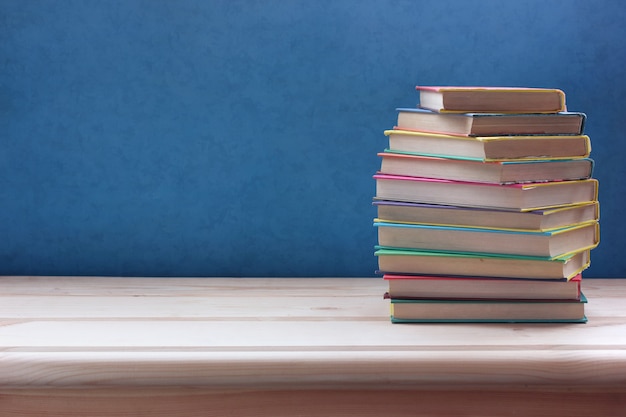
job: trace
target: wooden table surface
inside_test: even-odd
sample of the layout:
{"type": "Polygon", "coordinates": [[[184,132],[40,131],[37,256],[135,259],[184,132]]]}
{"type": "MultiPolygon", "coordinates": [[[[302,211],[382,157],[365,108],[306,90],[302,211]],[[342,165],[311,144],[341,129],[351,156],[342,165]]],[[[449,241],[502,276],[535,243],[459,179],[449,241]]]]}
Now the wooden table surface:
{"type": "Polygon", "coordinates": [[[380,278],[137,278],[87,277],[0,277],[0,416],[176,416],[351,416],[437,415],[448,416],[626,416],[626,280],[584,279],[583,290],[589,299],[586,324],[390,324],[388,301],[382,298],[387,284],[380,278]]]}

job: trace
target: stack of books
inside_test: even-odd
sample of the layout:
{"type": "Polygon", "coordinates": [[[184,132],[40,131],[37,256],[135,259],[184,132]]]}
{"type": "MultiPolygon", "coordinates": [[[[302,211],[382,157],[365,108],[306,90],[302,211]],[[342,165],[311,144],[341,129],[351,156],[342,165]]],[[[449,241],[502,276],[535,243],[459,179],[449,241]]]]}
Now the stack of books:
{"type": "Polygon", "coordinates": [[[599,244],[598,181],[592,178],[594,162],[589,157],[591,149],[590,138],[584,134],[585,113],[567,111],[564,91],[556,89],[489,87],[418,87],[420,107],[398,109],[397,126],[384,132],[388,139],[388,148],[381,152],[381,169],[375,176],[377,217],[373,222],[378,231],[377,259],[379,271],[388,282],[392,322],[585,322],[585,298],[581,290],[582,272],[590,265],[590,251],[599,244]]]}

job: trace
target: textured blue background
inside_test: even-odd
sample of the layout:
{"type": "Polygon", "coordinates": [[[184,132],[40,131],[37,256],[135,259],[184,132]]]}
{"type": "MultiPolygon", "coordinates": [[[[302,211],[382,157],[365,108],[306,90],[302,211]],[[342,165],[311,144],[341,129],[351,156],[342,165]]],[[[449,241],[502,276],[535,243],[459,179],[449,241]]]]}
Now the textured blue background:
{"type": "Polygon", "coordinates": [[[146,275],[167,276],[372,276],[377,264],[372,251],[377,238],[372,226],[374,183],[371,177],[381,163],[376,155],[387,142],[381,131],[394,126],[396,107],[416,105],[415,84],[510,85],[563,88],[571,110],[587,112],[597,176],[601,183],[602,240],[586,276],[614,277],[626,274],[626,258],[622,256],[626,232],[622,218],[625,136],[626,7],[622,1],[449,1],[145,0],[0,0],[0,274],[146,275]]]}

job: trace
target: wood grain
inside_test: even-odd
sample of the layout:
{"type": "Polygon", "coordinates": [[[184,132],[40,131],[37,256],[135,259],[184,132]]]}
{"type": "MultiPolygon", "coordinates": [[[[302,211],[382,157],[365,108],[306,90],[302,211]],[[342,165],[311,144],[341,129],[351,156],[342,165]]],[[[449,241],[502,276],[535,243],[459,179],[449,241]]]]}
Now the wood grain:
{"type": "Polygon", "coordinates": [[[386,283],[378,278],[311,279],[224,278],[0,277],[0,416],[56,415],[60,416],[197,415],[320,415],[343,416],[405,415],[418,408],[426,415],[525,415],[623,415],[626,404],[626,280],[585,279],[582,287],[588,299],[588,324],[455,324],[391,325],[388,301],[382,299],[386,283]]]}
{"type": "Polygon", "coordinates": [[[174,387],[158,390],[138,387],[132,390],[112,390],[108,389],[92,390],[16,390],[5,392],[2,402],[3,417],[61,416],[66,417],[239,417],[243,416],[260,417],[307,417],[322,416],[326,417],[371,416],[512,417],[526,416],[541,417],[623,417],[626,394],[587,391],[579,392],[564,390],[529,390],[519,386],[514,390],[493,389],[487,392],[475,390],[414,390],[398,389],[381,391],[371,390],[349,390],[220,391],[201,389],[183,389],[174,387]]]}

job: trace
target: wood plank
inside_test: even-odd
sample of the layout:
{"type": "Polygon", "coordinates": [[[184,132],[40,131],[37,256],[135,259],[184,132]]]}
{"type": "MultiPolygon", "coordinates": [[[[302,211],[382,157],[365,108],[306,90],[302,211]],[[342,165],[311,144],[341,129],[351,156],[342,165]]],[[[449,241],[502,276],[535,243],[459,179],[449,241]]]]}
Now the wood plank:
{"type": "MultiPolygon", "coordinates": [[[[382,294],[368,295],[342,295],[327,297],[309,295],[287,296],[274,293],[265,296],[254,296],[246,295],[218,297],[187,296],[183,297],[139,296],[109,296],[105,297],[91,296],[10,296],[0,297],[0,319],[38,319],[42,320],[63,319],[139,319],[150,318],[215,319],[252,318],[260,320],[281,318],[285,320],[299,318],[303,320],[330,320],[346,318],[363,319],[387,318],[389,311],[389,300],[383,300],[382,294]]],[[[593,291],[588,297],[589,301],[585,308],[589,317],[600,318],[626,318],[626,311],[621,308],[622,298],[614,297],[602,297],[600,302],[593,291]]]]}
{"type": "Polygon", "coordinates": [[[357,296],[369,295],[382,296],[387,284],[380,278],[162,278],[90,277],[0,276],[1,296],[38,295],[45,296],[58,295],[81,296],[157,296],[172,297],[195,296],[221,297],[228,296],[239,297],[241,291],[245,291],[246,296],[266,296],[273,293],[283,296],[357,296]]]}
{"type": "Polygon", "coordinates": [[[198,409],[213,410],[213,415],[264,415],[408,415],[418,407],[427,414],[464,416],[477,415],[618,415],[626,406],[626,280],[585,280],[583,286],[588,298],[588,324],[453,324],[395,325],[390,323],[388,301],[381,298],[387,284],[380,279],[188,278],[0,277],[0,416],[53,415],[174,415],[182,417],[200,415],[198,409]]]}
{"type": "MultiPolygon", "coordinates": [[[[307,296],[335,296],[339,295],[354,296],[370,295],[379,297],[385,290],[387,283],[378,277],[370,278],[163,278],[91,277],[17,276],[0,276],[0,296],[38,295],[47,296],[53,295],[88,296],[124,296],[128,295],[177,297],[182,296],[237,296],[239,291],[245,291],[247,296],[258,295],[265,296],[271,293],[277,293],[284,296],[299,296],[305,291],[307,296]]],[[[626,287],[623,283],[624,279],[610,279],[584,278],[582,289],[593,292],[601,290],[603,297],[614,298],[626,298],[626,287]]]]}
{"type": "Polygon", "coordinates": [[[595,386],[612,387],[624,391],[626,386],[626,352],[622,349],[554,351],[545,349],[529,350],[394,350],[355,351],[341,350],[283,350],[276,348],[265,351],[224,349],[157,351],[140,350],[23,352],[0,353],[0,387],[85,387],[161,385],[199,386],[219,388],[235,387],[252,388],[320,387],[333,388],[377,387],[388,384],[400,384],[406,386],[484,386],[536,384],[586,388],[595,386]]]}
{"type": "Polygon", "coordinates": [[[257,319],[286,318],[286,311],[291,319],[300,318],[304,320],[327,319],[337,319],[346,317],[359,318],[378,318],[387,317],[389,310],[389,302],[384,300],[381,294],[374,296],[353,295],[328,298],[302,295],[298,296],[283,296],[272,294],[265,296],[253,296],[240,294],[239,296],[213,297],[190,296],[182,297],[130,296],[123,297],[113,296],[104,297],[90,296],[86,297],[68,296],[12,296],[2,300],[0,308],[0,317],[7,318],[49,319],[72,318],[80,319],[99,318],[130,318],[134,319],[151,318],[176,318],[191,319],[206,318],[217,319],[250,318],[257,319]]]}
{"type": "Polygon", "coordinates": [[[85,390],[0,390],[0,402],[4,417],[31,417],[35,416],[58,417],[208,417],[212,416],[227,417],[312,417],[316,416],[333,417],[381,417],[431,416],[452,417],[512,417],[520,415],[538,417],[587,417],[592,416],[623,417],[626,393],[589,391],[575,392],[566,389],[517,387],[513,390],[493,389],[486,396],[484,391],[475,390],[408,390],[400,387],[392,390],[287,390],[277,391],[255,390],[248,391],[230,390],[219,391],[202,389],[187,389],[176,387],[160,388],[138,388],[134,390],[114,389],[104,389],[85,395],[85,390]]]}
{"type": "Polygon", "coordinates": [[[274,348],[294,349],[377,350],[402,349],[425,350],[522,350],[548,346],[551,350],[620,349],[626,347],[626,323],[600,320],[594,320],[587,324],[540,324],[531,326],[522,324],[499,324],[453,325],[439,324],[420,326],[391,324],[387,317],[376,320],[337,320],[333,321],[303,320],[251,320],[247,318],[240,320],[132,320],[78,321],[73,320],[53,321],[27,321],[0,328],[0,351],[15,351],[28,348],[36,349],[108,350],[114,347],[152,349],[192,348],[203,349],[208,348],[258,350],[274,348]]]}

